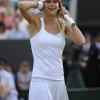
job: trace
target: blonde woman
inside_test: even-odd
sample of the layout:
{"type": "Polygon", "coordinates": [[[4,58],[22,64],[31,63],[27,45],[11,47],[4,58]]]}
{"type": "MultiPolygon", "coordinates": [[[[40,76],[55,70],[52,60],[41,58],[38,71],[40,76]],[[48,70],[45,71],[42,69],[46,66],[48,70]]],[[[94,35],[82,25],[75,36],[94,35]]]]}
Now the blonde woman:
{"type": "Polygon", "coordinates": [[[18,6],[23,16],[29,23],[32,28],[31,35],[30,33],[31,39],[30,38],[32,53],[33,53],[34,61],[32,76],[30,87],[29,96],[29,100],[68,100],[68,96],[66,91],[66,87],[65,87],[63,70],[62,57],[62,53],[65,46],[65,36],[68,36],[71,40],[75,42],[76,44],[81,45],[85,43],[85,39],[78,27],[76,25],[72,26],[73,19],[68,17],[68,21],[64,21],[66,20],[62,17],[67,17],[64,15],[66,11],[67,12],[63,7],[60,7],[60,4],[58,0],[47,0],[43,1],[34,2],[30,1],[25,1],[19,2],[18,6]],[[39,15],[32,13],[28,10],[31,8],[35,8],[42,9],[44,13],[44,15],[41,19],[39,16],[39,15]],[[58,18],[57,15],[59,11],[60,11],[62,18],[58,18]]]}

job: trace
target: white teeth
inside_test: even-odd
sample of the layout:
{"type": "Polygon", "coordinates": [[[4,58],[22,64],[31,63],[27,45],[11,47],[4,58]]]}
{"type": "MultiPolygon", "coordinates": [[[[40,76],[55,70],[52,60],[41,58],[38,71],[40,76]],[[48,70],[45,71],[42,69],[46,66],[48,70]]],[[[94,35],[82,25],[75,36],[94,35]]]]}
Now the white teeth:
{"type": "Polygon", "coordinates": [[[49,8],[50,10],[54,10],[56,8],[49,8]]]}
{"type": "Polygon", "coordinates": [[[55,9],[51,9],[49,10],[53,10],[55,9]]]}

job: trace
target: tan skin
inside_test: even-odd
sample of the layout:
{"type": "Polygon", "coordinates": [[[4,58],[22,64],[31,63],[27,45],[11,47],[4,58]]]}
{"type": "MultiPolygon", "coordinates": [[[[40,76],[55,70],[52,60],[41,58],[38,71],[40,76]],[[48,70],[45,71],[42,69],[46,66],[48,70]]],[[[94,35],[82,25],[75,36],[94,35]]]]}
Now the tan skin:
{"type": "MultiPolygon", "coordinates": [[[[55,35],[59,33],[60,31],[57,23],[58,23],[56,15],[58,11],[59,10],[60,10],[58,1],[56,0],[45,0],[44,5],[44,10],[43,8],[44,14],[44,20],[45,26],[45,30],[51,33],[51,34],[55,34],[55,35]]],[[[27,1],[23,1],[19,3],[18,6],[20,10],[23,17],[30,23],[31,31],[33,33],[30,33],[31,38],[32,37],[37,33],[40,31],[41,27],[41,23],[39,15],[34,14],[29,11],[30,8],[36,8],[38,7],[38,3],[37,2],[27,1]]],[[[68,25],[66,21],[62,18],[59,18],[59,22],[61,27],[61,30],[75,43],[79,45],[81,45],[85,43],[85,39],[81,32],[77,26],[74,26],[73,28],[68,25]]]]}

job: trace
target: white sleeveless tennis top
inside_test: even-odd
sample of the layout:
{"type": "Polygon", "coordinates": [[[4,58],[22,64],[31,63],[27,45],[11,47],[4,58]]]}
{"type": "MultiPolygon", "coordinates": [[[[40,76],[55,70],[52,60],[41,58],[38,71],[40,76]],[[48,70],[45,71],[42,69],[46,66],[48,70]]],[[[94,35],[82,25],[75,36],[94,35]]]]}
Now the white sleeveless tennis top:
{"type": "Polygon", "coordinates": [[[65,46],[65,38],[64,33],[58,32],[60,33],[56,34],[50,33],[45,30],[44,20],[45,19],[41,18],[41,25],[42,23],[41,29],[36,35],[32,37],[30,41],[31,43],[31,48],[34,60],[32,75],[32,77],[36,77],[49,79],[54,80],[64,80],[63,68],[62,55],[63,50],[65,46]]]}

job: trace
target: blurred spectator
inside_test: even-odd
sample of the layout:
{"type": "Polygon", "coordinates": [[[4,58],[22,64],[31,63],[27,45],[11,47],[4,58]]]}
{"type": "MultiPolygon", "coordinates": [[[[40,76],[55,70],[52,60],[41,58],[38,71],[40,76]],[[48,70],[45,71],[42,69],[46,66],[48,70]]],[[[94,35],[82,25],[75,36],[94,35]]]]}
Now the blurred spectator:
{"type": "Polygon", "coordinates": [[[0,8],[0,21],[3,21],[5,25],[6,29],[11,29],[12,28],[13,18],[12,17],[7,15],[8,9],[2,6],[0,8]]]}
{"type": "Polygon", "coordinates": [[[9,17],[6,17],[4,20],[5,25],[7,30],[11,30],[12,28],[13,22],[13,18],[9,17]]]}
{"type": "Polygon", "coordinates": [[[5,67],[6,69],[6,60],[4,59],[0,59],[0,100],[18,100],[18,96],[15,86],[14,78],[10,72],[6,71],[5,67]]]}
{"type": "Polygon", "coordinates": [[[79,59],[79,66],[81,70],[82,75],[84,82],[85,86],[87,86],[86,82],[87,84],[87,73],[86,75],[87,62],[88,58],[87,60],[87,56],[83,55],[81,55],[79,59]]]}
{"type": "Polygon", "coordinates": [[[19,94],[19,98],[21,99],[28,100],[28,94],[31,77],[30,63],[29,65],[29,63],[25,61],[26,62],[22,62],[22,63],[19,70],[17,74],[17,82],[19,94]]]}
{"type": "Polygon", "coordinates": [[[4,6],[7,10],[7,16],[14,16],[15,11],[13,6],[11,6],[10,0],[0,0],[1,2],[1,6],[4,6]]]}
{"type": "Polygon", "coordinates": [[[5,7],[1,6],[0,7],[0,21],[4,21],[5,17],[7,17],[7,9],[5,7]]]}
{"type": "Polygon", "coordinates": [[[95,38],[97,39],[95,39],[96,43],[96,46],[99,50],[100,53],[100,32],[98,33],[97,34],[95,38]]]}
{"type": "Polygon", "coordinates": [[[6,66],[6,71],[7,71],[13,74],[13,72],[11,66],[7,65],[6,66]]]}
{"type": "Polygon", "coordinates": [[[18,17],[16,17],[14,21],[13,27],[11,31],[9,33],[8,39],[14,40],[25,39],[29,39],[29,35],[28,31],[25,27],[21,27],[19,26],[20,22],[20,18],[18,17]]]}
{"type": "Polygon", "coordinates": [[[91,42],[91,37],[89,33],[88,32],[85,36],[86,42],[82,47],[82,51],[86,54],[88,54],[90,48],[91,42]]]}
{"type": "Polygon", "coordinates": [[[16,7],[18,2],[21,0],[10,0],[13,7],[16,7]]]}
{"type": "Polygon", "coordinates": [[[84,71],[83,75],[84,74],[83,76],[85,77],[86,86],[89,87],[100,87],[100,67],[99,69],[100,61],[100,34],[96,34],[98,35],[93,36],[92,41],[89,48],[87,55],[88,57],[87,62],[84,63],[86,63],[86,67],[85,65],[83,72],[84,71]]]}
{"type": "Polygon", "coordinates": [[[4,22],[0,22],[0,40],[6,40],[8,37],[9,32],[7,31],[5,26],[4,22]]]}

